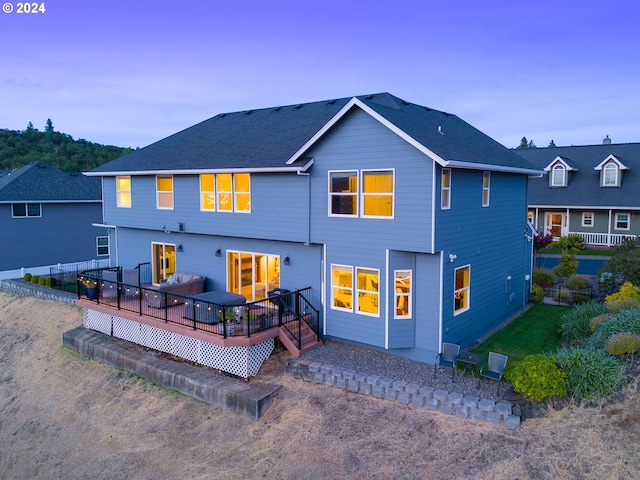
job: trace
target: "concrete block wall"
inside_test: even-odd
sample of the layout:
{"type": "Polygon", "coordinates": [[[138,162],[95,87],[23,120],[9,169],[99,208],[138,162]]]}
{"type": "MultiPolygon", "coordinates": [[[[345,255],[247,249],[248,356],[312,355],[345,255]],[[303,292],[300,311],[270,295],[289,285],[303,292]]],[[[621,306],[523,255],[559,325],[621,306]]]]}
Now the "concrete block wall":
{"type": "Polygon", "coordinates": [[[455,392],[449,392],[424,385],[413,384],[389,378],[357,372],[337,366],[293,358],[285,360],[284,369],[284,374],[305,381],[326,385],[377,398],[404,403],[473,421],[484,421],[498,425],[503,425],[508,429],[516,429],[520,424],[521,418],[513,413],[513,406],[506,402],[497,402],[455,392]]]}

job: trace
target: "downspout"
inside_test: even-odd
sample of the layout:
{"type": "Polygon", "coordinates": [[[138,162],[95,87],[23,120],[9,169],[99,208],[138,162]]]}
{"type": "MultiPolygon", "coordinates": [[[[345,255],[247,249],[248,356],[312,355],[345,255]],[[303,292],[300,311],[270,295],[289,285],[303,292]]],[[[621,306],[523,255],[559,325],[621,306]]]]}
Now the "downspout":
{"type": "MultiPolygon", "coordinates": [[[[390,274],[389,269],[389,251],[388,247],[385,251],[385,306],[386,304],[385,313],[385,349],[389,349],[389,312],[390,308],[389,287],[389,278],[390,274]]],[[[395,305],[395,299],[394,302],[395,305]]]]}

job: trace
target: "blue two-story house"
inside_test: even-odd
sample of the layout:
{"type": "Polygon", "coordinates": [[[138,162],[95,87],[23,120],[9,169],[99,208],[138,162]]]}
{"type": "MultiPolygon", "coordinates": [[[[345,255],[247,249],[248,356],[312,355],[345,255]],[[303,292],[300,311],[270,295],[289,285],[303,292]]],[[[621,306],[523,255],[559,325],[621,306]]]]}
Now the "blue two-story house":
{"type": "Polygon", "coordinates": [[[273,289],[295,290],[310,287],[310,302],[319,310],[322,336],[360,344],[431,363],[444,342],[455,342],[465,347],[518,312],[528,303],[532,245],[527,223],[527,177],[542,174],[523,159],[456,116],[408,102],[386,93],[356,97],[221,114],[86,173],[103,178],[104,224],[109,229],[114,261],[127,270],[150,261],[153,284],[160,285],[179,271],[206,277],[205,290],[241,293],[249,302],[265,299],[273,289]]]}

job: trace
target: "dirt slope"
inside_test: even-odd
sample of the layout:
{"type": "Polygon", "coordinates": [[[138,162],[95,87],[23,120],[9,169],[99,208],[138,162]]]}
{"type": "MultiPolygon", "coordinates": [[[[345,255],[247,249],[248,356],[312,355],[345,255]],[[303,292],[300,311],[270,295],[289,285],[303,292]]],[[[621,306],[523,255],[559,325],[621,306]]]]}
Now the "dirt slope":
{"type": "Polygon", "coordinates": [[[439,413],[320,386],[281,376],[285,352],[271,357],[259,375],[285,385],[265,416],[257,421],[219,409],[157,386],[137,377],[84,358],[62,346],[62,332],[81,324],[81,311],[75,307],[0,293],[0,479],[314,479],[437,479],[460,478],[505,479],[620,479],[639,478],[640,454],[637,447],[640,412],[636,384],[628,389],[623,403],[588,409],[571,407],[549,412],[546,418],[526,420],[515,432],[499,426],[462,420],[439,413]]]}

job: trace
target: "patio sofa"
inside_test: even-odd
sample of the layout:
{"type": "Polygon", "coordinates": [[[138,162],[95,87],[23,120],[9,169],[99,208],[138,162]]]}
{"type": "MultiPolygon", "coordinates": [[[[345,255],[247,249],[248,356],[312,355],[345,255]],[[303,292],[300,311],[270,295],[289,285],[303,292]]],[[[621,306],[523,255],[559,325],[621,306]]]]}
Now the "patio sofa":
{"type": "Polygon", "coordinates": [[[145,293],[147,305],[154,308],[165,308],[167,303],[171,306],[185,303],[183,297],[192,296],[196,294],[204,292],[205,278],[199,275],[180,273],[175,273],[165,282],[159,285],[149,286],[145,293]]]}

